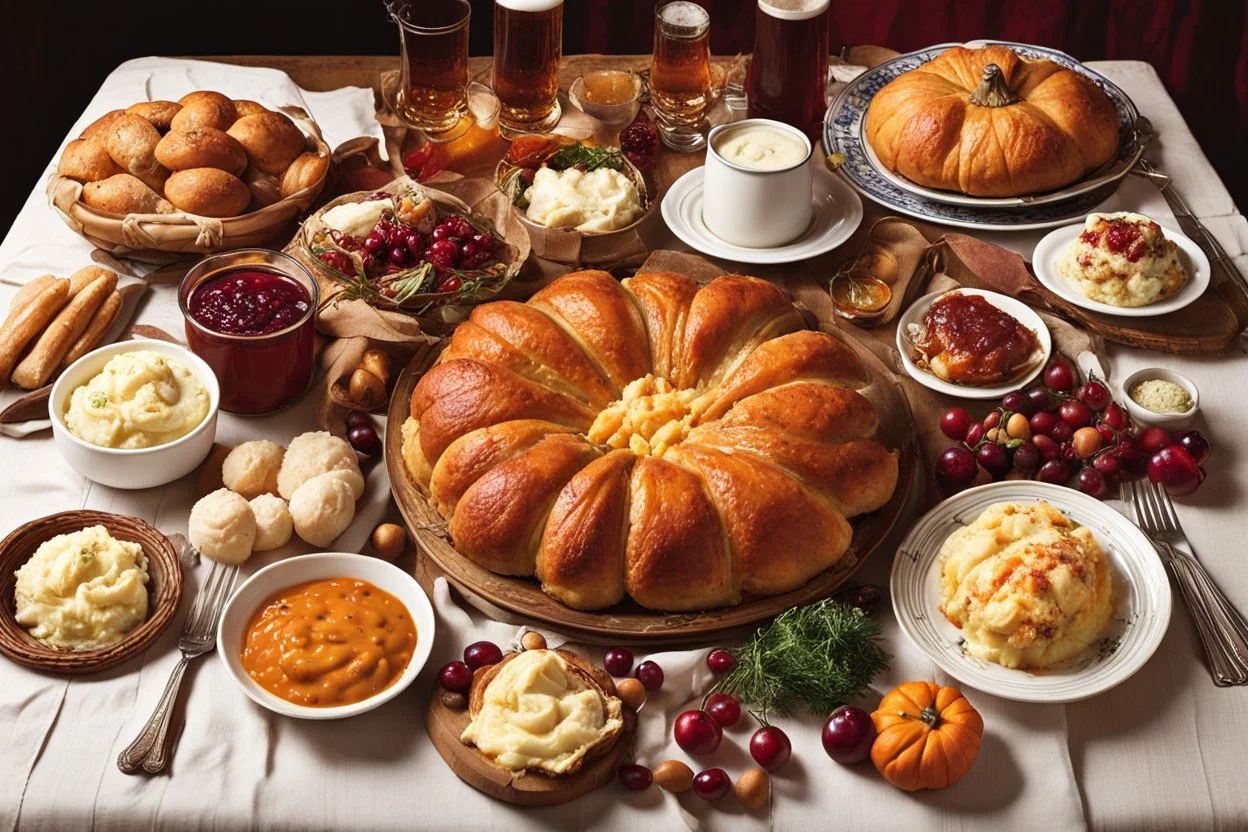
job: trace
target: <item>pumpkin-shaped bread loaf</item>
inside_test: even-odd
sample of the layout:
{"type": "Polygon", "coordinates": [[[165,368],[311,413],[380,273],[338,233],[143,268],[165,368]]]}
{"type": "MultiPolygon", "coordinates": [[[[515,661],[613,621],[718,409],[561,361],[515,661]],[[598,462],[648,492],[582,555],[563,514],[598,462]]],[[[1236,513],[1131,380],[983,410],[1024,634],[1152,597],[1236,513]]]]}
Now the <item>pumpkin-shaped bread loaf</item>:
{"type": "Polygon", "coordinates": [[[922,186],[986,197],[1020,196],[1059,189],[1085,177],[1114,157],[1119,144],[1118,120],[1113,102],[1089,77],[1048,60],[1028,60],[1002,45],[973,49],[953,46],[931,61],[893,79],[872,98],[866,118],[866,138],[883,165],[922,186]]]}
{"type": "Polygon", "coordinates": [[[837,562],[851,545],[850,518],[883,506],[892,496],[898,477],[898,457],[874,438],[879,422],[871,404],[856,391],[867,384],[866,372],[852,350],[831,335],[809,330],[785,293],[764,279],[724,275],[701,288],[680,274],[644,274],[619,282],[603,271],[583,271],[560,278],[523,303],[499,301],[477,306],[415,388],[404,432],[403,455],[408,473],[446,518],[456,550],[496,574],[536,576],[545,592],[575,609],[602,609],[629,597],[647,608],[674,611],[713,608],[794,590],[837,562]]]}

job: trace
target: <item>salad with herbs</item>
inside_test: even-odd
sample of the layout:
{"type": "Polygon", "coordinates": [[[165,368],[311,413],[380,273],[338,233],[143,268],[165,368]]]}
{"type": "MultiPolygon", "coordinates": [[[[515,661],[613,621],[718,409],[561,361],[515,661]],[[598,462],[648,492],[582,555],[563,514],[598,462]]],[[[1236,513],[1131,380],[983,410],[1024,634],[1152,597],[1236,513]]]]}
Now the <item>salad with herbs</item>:
{"type": "Polygon", "coordinates": [[[498,289],[510,276],[513,252],[490,225],[468,213],[456,211],[413,185],[394,193],[377,192],[327,208],[304,232],[305,245],[329,276],[346,288],[333,298],[359,298],[378,306],[401,306],[450,300],[475,300],[484,288],[498,289]]]}
{"type": "Polygon", "coordinates": [[[520,137],[512,143],[498,168],[497,182],[500,188],[521,211],[530,207],[526,192],[534,183],[538,170],[546,168],[556,171],[576,169],[586,173],[605,168],[622,173],[632,181],[644,200],[644,184],[636,169],[626,158],[620,148],[599,146],[576,141],[568,137],[556,135],[534,135],[520,137]]]}

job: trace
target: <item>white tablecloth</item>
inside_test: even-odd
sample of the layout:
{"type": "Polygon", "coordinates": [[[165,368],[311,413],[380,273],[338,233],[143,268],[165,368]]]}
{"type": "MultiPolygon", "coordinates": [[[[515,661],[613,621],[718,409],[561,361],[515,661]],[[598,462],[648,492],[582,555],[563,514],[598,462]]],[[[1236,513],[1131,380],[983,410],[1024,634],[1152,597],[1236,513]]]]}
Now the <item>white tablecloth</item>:
{"type": "MultiPolygon", "coordinates": [[[[678,799],[655,788],[635,794],[613,784],[567,806],[525,811],[486,798],[459,782],[434,751],[424,734],[424,709],[437,667],[478,637],[507,642],[517,630],[466,611],[442,584],[436,594],[440,632],[431,663],[412,688],[375,712],[341,723],[303,722],[276,717],[252,704],[232,686],[215,656],[198,661],[188,675],[183,707],[186,723],[169,776],[123,776],[114,761],[152,711],[176,657],[176,624],[141,658],[99,675],[70,679],[31,672],[0,661],[0,829],[162,828],[504,828],[509,829],[654,828],[1039,829],[1244,828],[1248,823],[1248,792],[1241,781],[1248,738],[1248,688],[1217,689],[1201,663],[1199,646],[1180,600],[1165,641],[1142,671],[1116,689],[1087,702],[1058,707],[1014,703],[966,690],[988,725],[980,758],[966,779],[945,791],[910,795],[887,786],[867,764],[846,768],[830,762],[820,749],[817,717],[779,720],[794,743],[794,758],[776,779],[772,804],[748,813],[730,798],[710,807],[688,793],[678,799]]],[[[1203,391],[1200,426],[1214,438],[1208,485],[1179,509],[1189,535],[1210,571],[1238,606],[1248,608],[1248,571],[1242,564],[1243,515],[1236,512],[1248,499],[1248,459],[1235,444],[1248,430],[1242,396],[1248,365],[1242,353],[1191,359],[1112,348],[1109,357],[1114,379],[1147,364],[1173,367],[1194,379],[1203,391]]],[[[52,511],[91,507],[143,516],[167,532],[183,531],[191,497],[186,487],[127,493],[93,487],[66,467],[47,437],[0,440],[0,533],[52,511]]],[[[1151,67],[1138,62],[1105,62],[1092,65],[1125,88],[1163,137],[1152,154],[1240,265],[1248,271],[1248,226],[1201,152],[1151,67]]],[[[701,650],[656,655],[669,680],[642,713],[637,757],[648,765],[682,755],[668,744],[672,720],[708,681],[701,650]]],[[[45,205],[41,181],[0,249],[0,273],[47,271],[46,255],[80,242],[64,228],[52,240],[30,236],[45,205]]],[[[880,612],[894,668],[876,687],[916,678],[946,679],[900,635],[890,613],[880,612]]],[[[752,765],[745,750],[749,730],[736,729],[706,765],[721,765],[735,775],[752,765]]],[[[138,318],[168,327],[177,305],[171,288],[155,287],[138,318]]],[[[862,570],[861,579],[886,585],[890,558],[881,552],[862,570]]],[[[231,419],[226,424],[226,441],[275,426],[231,419]]],[[[1028,252],[1035,236],[1019,235],[997,241],[1028,252]]],[[[1155,211],[1156,193],[1132,189],[1136,197],[1155,211]]],[[[189,576],[184,611],[197,586],[198,574],[189,576]]],[[[0,309],[14,289],[0,284],[0,309]]],[[[650,242],[671,244],[661,227],[650,242]]]]}

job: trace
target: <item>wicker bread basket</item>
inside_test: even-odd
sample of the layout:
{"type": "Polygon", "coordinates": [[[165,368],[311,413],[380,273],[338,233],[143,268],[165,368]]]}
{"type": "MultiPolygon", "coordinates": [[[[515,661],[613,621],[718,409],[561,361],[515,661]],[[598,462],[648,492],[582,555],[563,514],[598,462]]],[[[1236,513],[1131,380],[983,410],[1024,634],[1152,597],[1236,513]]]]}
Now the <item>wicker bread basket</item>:
{"type": "MultiPolygon", "coordinates": [[[[94,245],[115,255],[140,259],[171,259],[150,256],[154,254],[200,254],[258,246],[272,239],[285,227],[309,209],[324,187],[329,167],[325,174],[312,185],[261,209],[228,218],[211,218],[180,212],[165,214],[118,214],[91,208],[81,201],[82,183],[54,173],[46,190],[50,205],[72,229],[94,245]]],[[[328,158],[330,152],[317,125],[303,109],[294,105],[280,108],[304,131],[307,150],[328,158]]]]}
{"type": "Polygon", "coordinates": [[[16,529],[0,542],[0,652],[13,661],[33,668],[68,674],[92,673],[114,666],[146,650],[172,621],[179,605],[183,589],[183,575],[177,551],[166,537],[143,520],[104,512],[77,510],[52,515],[29,522],[16,529]],[[97,524],[103,525],[116,539],[140,543],[148,559],[149,591],[148,613],[145,620],[118,642],[98,649],[83,651],[57,650],[34,639],[15,619],[15,571],[28,561],[42,543],[57,535],[78,531],[97,524]]]}

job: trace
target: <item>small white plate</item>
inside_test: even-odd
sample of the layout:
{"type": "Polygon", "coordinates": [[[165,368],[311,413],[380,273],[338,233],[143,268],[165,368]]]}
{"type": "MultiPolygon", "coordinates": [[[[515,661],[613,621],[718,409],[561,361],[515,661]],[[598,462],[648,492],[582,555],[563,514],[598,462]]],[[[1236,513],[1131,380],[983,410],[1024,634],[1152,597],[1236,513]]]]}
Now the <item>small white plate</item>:
{"type": "Polygon", "coordinates": [[[1025,702],[1062,703],[1089,698],[1119,685],[1142,667],[1159,645],[1167,629],[1171,612],[1171,591],[1161,559],[1141,530],[1113,508],[1074,489],[1031,480],[998,482],[970,489],[943,501],[916,522],[899,547],[890,578],[890,589],[895,615],[905,635],[939,667],[964,684],[993,695],[1025,702]],[[961,632],[940,614],[940,548],[951,532],[974,521],[985,508],[997,502],[1034,501],[1043,499],[1078,523],[1089,528],[1109,559],[1116,610],[1108,633],[1075,658],[1041,672],[1012,669],[972,657],[963,651],[961,632]]]}
{"type": "Polygon", "coordinates": [[[1052,348],[1051,337],[1046,325],[1036,312],[1019,300],[993,291],[970,288],[949,290],[963,294],[982,296],[999,309],[1014,317],[1023,325],[1036,333],[1042,355],[1035,359],[1030,370],[1004,384],[985,387],[961,385],[948,382],[919,367],[911,357],[912,347],[903,336],[911,324],[920,324],[932,303],[948,292],[937,292],[921,297],[901,314],[897,328],[896,345],[907,373],[921,384],[937,392],[957,397],[973,399],[994,399],[1025,386],[1039,375],[1048,361],[1052,348]]]}
{"type": "Polygon", "coordinates": [[[396,697],[414,681],[431,654],[436,629],[434,612],[428,597],[413,577],[397,567],[376,557],[347,553],[321,553],[293,557],[278,561],[256,572],[234,593],[223,609],[218,627],[217,653],[231,678],[244,694],[258,704],[278,714],[305,719],[322,720],[345,718],[369,711],[396,697]],[[282,699],[257,684],[242,666],[241,651],[249,621],[264,601],[276,593],[302,583],[333,578],[351,578],[366,581],[397,598],[407,609],[416,627],[416,648],[408,665],[394,682],[377,694],[354,704],[323,707],[302,706],[282,699]]]}
{"type": "Polygon", "coordinates": [[[1177,230],[1162,225],[1163,234],[1178,246],[1180,262],[1187,272],[1188,280],[1176,294],[1159,302],[1144,307],[1120,307],[1092,300],[1083,295],[1075,285],[1062,276],[1059,270],[1059,263],[1070,244],[1074,242],[1083,231],[1085,223],[1081,222],[1053,230],[1037,244],[1032,257],[1033,270],[1041,284],[1058,296],[1079,307],[1103,314],[1127,317],[1144,317],[1162,315],[1185,307],[1201,296],[1209,285],[1211,278],[1211,267],[1205,254],[1195,242],[1177,230]]]}
{"type": "Polygon", "coordinates": [[[662,215],[667,225],[678,238],[699,252],[731,261],[760,264],[776,264],[793,262],[813,257],[830,251],[848,240],[861,223],[863,216],[861,198],[845,182],[816,162],[813,179],[812,220],[805,233],[788,245],[771,248],[753,248],[735,245],[722,239],[709,230],[702,219],[704,169],[700,167],[686,173],[669,188],[661,203],[662,215]]]}

